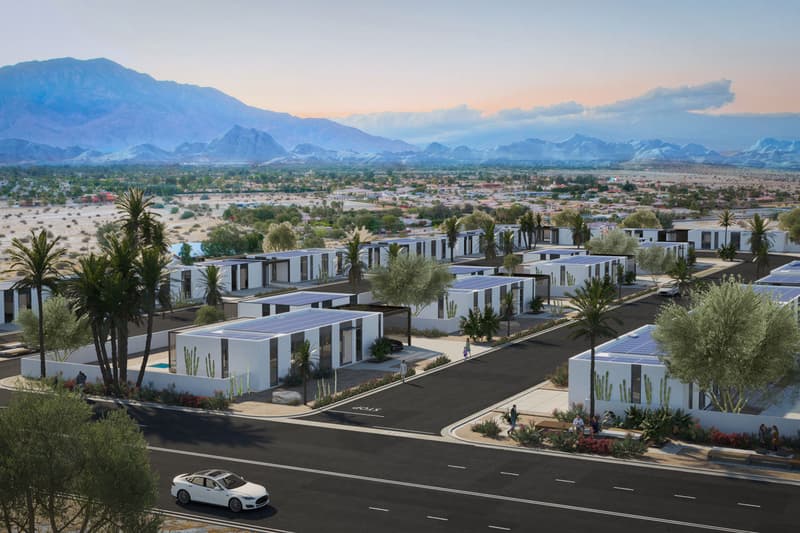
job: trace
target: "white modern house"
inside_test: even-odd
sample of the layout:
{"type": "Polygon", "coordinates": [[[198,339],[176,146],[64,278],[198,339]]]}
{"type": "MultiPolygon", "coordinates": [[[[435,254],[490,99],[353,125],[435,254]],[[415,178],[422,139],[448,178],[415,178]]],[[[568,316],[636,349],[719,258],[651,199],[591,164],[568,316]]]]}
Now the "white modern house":
{"type": "Polygon", "coordinates": [[[226,379],[233,375],[247,381],[246,387],[253,391],[264,390],[278,385],[281,378],[289,373],[292,355],[307,339],[321,368],[337,368],[363,360],[373,342],[383,334],[382,313],[326,309],[304,309],[265,317],[232,321],[178,331],[170,333],[169,366],[172,374],[226,379]]]}
{"type": "Polygon", "coordinates": [[[451,274],[457,279],[472,276],[488,276],[493,275],[497,272],[495,267],[478,266],[451,264],[448,267],[451,274]]]}
{"type": "Polygon", "coordinates": [[[449,258],[449,249],[447,243],[447,237],[443,234],[428,234],[424,235],[417,235],[408,237],[382,240],[377,243],[382,246],[385,259],[388,259],[388,247],[394,243],[399,245],[401,249],[401,253],[412,255],[422,256],[439,260],[444,260],[449,258]]]}
{"type": "MultiPolygon", "coordinates": [[[[0,281],[0,316],[3,324],[13,323],[18,318],[21,311],[27,309],[31,309],[34,313],[38,313],[36,289],[17,289],[13,288],[17,280],[10,280],[0,281]]],[[[45,288],[42,293],[43,301],[47,300],[50,294],[49,290],[45,288]]]]}
{"type": "Polygon", "coordinates": [[[265,269],[267,276],[266,286],[273,283],[293,284],[317,280],[321,277],[333,277],[341,272],[341,264],[337,265],[337,251],[333,249],[319,248],[321,249],[302,249],[278,252],[270,252],[248,255],[248,259],[255,259],[266,263],[265,269]]]}
{"type": "MultiPolygon", "coordinates": [[[[483,230],[477,229],[475,230],[469,230],[460,232],[454,250],[454,257],[459,257],[477,255],[481,253],[481,237],[483,234],[483,230]]],[[[449,247],[447,253],[449,258],[449,247]]]]}
{"type": "Polygon", "coordinates": [[[640,243],[639,248],[648,248],[657,247],[665,249],[669,255],[671,255],[675,260],[680,259],[686,259],[688,255],[689,247],[688,243],[684,242],[674,242],[652,241],[647,241],[640,243]]]}
{"type": "Polygon", "coordinates": [[[572,248],[542,248],[544,249],[532,250],[528,250],[517,252],[517,255],[521,255],[523,264],[539,261],[543,261],[559,259],[563,257],[569,257],[579,255],[587,255],[588,253],[586,249],[572,248]]]}
{"type": "Polygon", "coordinates": [[[561,297],[583,285],[586,280],[608,276],[615,280],[618,265],[625,266],[625,256],[575,255],[575,256],[565,257],[549,261],[543,261],[522,265],[528,273],[548,275],[551,279],[550,286],[551,295],[555,297],[561,297]]]}
{"type": "MultiPolygon", "coordinates": [[[[688,223],[681,223],[679,227],[667,229],[645,228],[620,228],[627,233],[644,241],[653,242],[682,242],[697,250],[713,251],[718,249],[725,244],[732,244],[737,252],[749,252],[751,232],[737,225],[731,226],[727,229],[719,227],[693,227],[688,223]]],[[[772,242],[771,253],[794,252],[800,251],[800,244],[790,241],[787,231],[777,230],[771,230],[766,233],[772,242]]]]}
{"type": "Polygon", "coordinates": [[[529,303],[534,297],[534,278],[485,275],[473,275],[456,279],[444,295],[436,301],[415,312],[412,316],[412,326],[421,329],[437,329],[448,332],[458,331],[461,316],[466,316],[469,310],[475,308],[481,310],[488,306],[493,308],[497,314],[502,314],[501,307],[502,300],[508,292],[513,294],[517,313],[525,312],[529,303]]]}
{"type": "Polygon", "coordinates": [[[260,317],[273,315],[310,308],[317,309],[327,309],[344,305],[355,303],[355,295],[344,293],[339,293],[304,291],[297,291],[270,296],[253,298],[237,301],[237,317],[260,317]]]}

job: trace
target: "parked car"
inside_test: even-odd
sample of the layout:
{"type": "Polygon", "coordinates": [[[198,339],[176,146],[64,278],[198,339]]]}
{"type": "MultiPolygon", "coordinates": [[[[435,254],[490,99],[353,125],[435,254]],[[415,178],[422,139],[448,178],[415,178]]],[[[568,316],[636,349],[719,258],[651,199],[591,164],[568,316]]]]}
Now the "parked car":
{"type": "Polygon", "coordinates": [[[388,341],[390,345],[390,349],[391,353],[399,352],[402,351],[404,346],[402,342],[398,340],[386,337],[385,337],[387,341],[388,341]]]}
{"type": "Polygon", "coordinates": [[[679,288],[676,282],[669,282],[659,287],[657,294],[663,296],[672,297],[676,296],[680,296],[679,288]]]}
{"type": "Polygon", "coordinates": [[[264,486],[249,482],[237,474],[221,469],[209,469],[191,473],[181,474],[173,478],[170,492],[180,504],[185,505],[192,501],[228,507],[233,512],[256,509],[266,506],[270,500],[269,494],[264,486]]]}

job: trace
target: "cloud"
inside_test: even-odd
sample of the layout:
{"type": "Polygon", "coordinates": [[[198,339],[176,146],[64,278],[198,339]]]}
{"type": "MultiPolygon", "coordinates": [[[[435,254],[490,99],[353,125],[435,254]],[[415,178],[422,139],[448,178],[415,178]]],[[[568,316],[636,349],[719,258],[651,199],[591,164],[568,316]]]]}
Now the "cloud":
{"type": "Polygon", "coordinates": [[[582,113],[586,109],[583,105],[573,101],[556,104],[551,106],[538,106],[526,110],[517,108],[502,110],[491,116],[501,120],[508,121],[527,120],[550,117],[558,117],[582,113]]]}
{"type": "Polygon", "coordinates": [[[595,107],[594,111],[602,113],[629,113],[634,114],[691,111],[700,111],[719,108],[733,101],[735,96],[731,89],[731,81],[724,79],[694,86],[685,86],[674,88],[658,87],[638,97],[619,101],[608,105],[595,107]]]}
{"type": "Polygon", "coordinates": [[[351,115],[337,121],[368,131],[375,131],[392,132],[396,137],[404,132],[408,135],[417,132],[435,133],[477,125],[482,119],[482,112],[464,105],[460,105],[452,108],[434,110],[429,112],[388,112],[351,115]]]}

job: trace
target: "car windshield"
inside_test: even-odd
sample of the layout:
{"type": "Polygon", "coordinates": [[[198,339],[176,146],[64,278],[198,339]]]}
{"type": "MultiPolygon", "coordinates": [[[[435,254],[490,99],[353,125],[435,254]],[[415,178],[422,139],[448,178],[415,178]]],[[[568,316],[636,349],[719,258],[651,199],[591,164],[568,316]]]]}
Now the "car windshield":
{"type": "Polygon", "coordinates": [[[237,475],[233,474],[230,474],[218,480],[226,489],[232,489],[237,488],[242,486],[246,483],[244,479],[237,475]]]}

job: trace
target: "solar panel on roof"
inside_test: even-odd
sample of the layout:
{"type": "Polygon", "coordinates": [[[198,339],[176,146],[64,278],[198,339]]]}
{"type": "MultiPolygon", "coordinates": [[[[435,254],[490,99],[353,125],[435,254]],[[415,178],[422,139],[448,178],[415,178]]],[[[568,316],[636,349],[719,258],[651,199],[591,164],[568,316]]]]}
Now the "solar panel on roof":
{"type": "Polygon", "coordinates": [[[800,286],[800,273],[782,272],[777,272],[760,279],[755,283],[760,284],[770,284],[793,285],[800,286]]]}
{"type": "Polygon", "coordinates": [[[342,298],[348,298],[351,294],[339,293],[316,292],[308,291],[299,291],[295,292],[249,300],[242,303],[287,305],[292,306],[304,305],[342,298]]]}
{"type": "Polygon", "coordinates": [[[560,258],[552,260],[551,262],[557,264],[571,264],[592,265],[620,259],[619,257],[605,256],[575,255],[573,256],[560,258]]]}
{"type": "Polygon", "coordinates": [[[472,276],[456,280],[450,288],[454,290],[477,290],[497,287],[523,281],[530,278],[522,278],[502,276],[472,276]]]}
{"type": "Polygon", "coordinates": [[[800,286],[786,286],[764,285],[751,285],[752,289],[759,294],[768,294],[773,299],[779,302],[787,302],[800,297],[800,286]]]}

